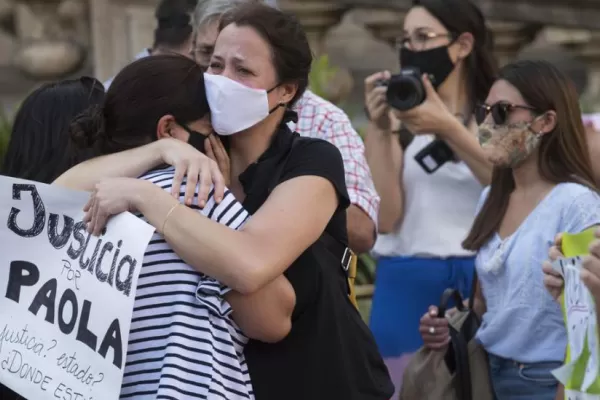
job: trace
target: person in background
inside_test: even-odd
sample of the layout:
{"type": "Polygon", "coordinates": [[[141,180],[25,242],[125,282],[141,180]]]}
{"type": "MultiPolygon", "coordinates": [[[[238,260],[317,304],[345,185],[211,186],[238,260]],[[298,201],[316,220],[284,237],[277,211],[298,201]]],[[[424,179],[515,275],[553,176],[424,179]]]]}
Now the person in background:
{"type": "Polygon", "coordinates": [[[491,166],[477,141],[477,124],[473,116],[476,104],[483,102],[496,76],[496,65],[492,52],[491,34],[479,9],[469,0],[422,0],[414,2],[404,21],[404,33],[401,39],[400,58],[401,67],[416,67],[436,81],[435,87],[428,79],[423,79],[427,97],[421,105],[404,112],[393,110],[387,103],[385,86],[378,85],[377,81],[389,79],[390,72],[376,73],[365,80],[366,104],[370,120],[365,141],[368,160],[381,201],[379,216],[379,235],[373,253],[378,259],[370,326],[399,391],[404,368],[412,355],[423,343],[416,329],[424,307],[438,302],[445,288],[457,288],[464,296],[469,294],[473,278],[474,264],[473,253],[462,248],[461,242],[466,236],[474,218],[476,205],[484,185],[490,182],[491,166]],[[434,134],[451,148],[455,156],[432,174],[427,173],[415,160],[415,156],[434,141],[434,134]],[[404,150],[390,113],[415,136],[404,150]]]}
{"type": "Polygon", "coordinates": [[[68,128],[73,118],[88,108],[101,103],[104,99],[105,91],[101,83],[94,78],[82,77],[83,78],[66,80],[45,84],[35,90],[24,100],[15,117],[9,142],[3,164],[0,172],[4,175],[46,183],[50,183],[73,165],[84,159],[70,159],[64,155],[69,140],[68,128]]]}
{"type": "MultiPolygon", "coordinates": [[[[550,63],[543,61],[520,61],[503,67],[485,103],[478,108],[479,140],[488,158],[495,166],[490,187],[484,190],[477,208],[477,216],[463,246],[472,251],[477,251],[476,264],[478,279],[474,310],[483,320],[476,337],[488,353],[492,386],[498,400],[555,400],[560,393],[552,371],[562,365],[565,355],[567,336],[560,307],[545,289],[542,267],[555,236],[561,232],[577,233],[600,223],[600,200],[587,149],[587,137],[582,123],[577,95],[569,79],[550,63]]],[[[448,319],[437,317],[437,309],[433,305],[422,318],[419,330],[427,347],[443,351],[448,347],[448,319]]]]}
{"type": "MultiPolygon", "coordinates": [[[[559,45],[534,45],[521,51],[516,59],[521,60],[544,60],[550,62],[570,78],[581,100],[587,88],[589,80],[589,72],[586,64],[574,54],[566,49],[559,45]]],[[[600,183],[600,124],[594,122],[594,120],[600,120],[599,114],[584,115],[584,124],[588,137],[589,150],[596,181],[600,183]]]]}
{"type": "MultiPolygon", "coordinates": [[[[365,158],[363,141],[354,129],[348,116],[341,109],[307,89],[293,108],[298,114],[298,122],[290,125],[302,136],[324,139],[335,145],[341,152],[344,163],[346,184],[351,203],[347,211],[347,225],[350,248],[357,254],[369,251],[375,242],[377,216],[379,208],[379,197],[374,187],[370,170],[365,158]]],[[[259,0],[199,0],[194,15],[194,28],[193,53],[196,60],[202,67],[208,67],[215,45],[220,18],[225,13],[245,3],[252,2],[263,2],[259,0]]]]}
{"type": "MultiPolygon", "coordinates": [[[[154,32],[154,40],[151,48],[147,48],[136,55],[135,60],[152,55],[169,54],[179,54],[187,57],[191,57],[192,41],[192,35],[193,29],[191,23],[191,15],[195,7],[197,0],[161,0],[156,9],[155,15],[157,26],[154,32]]],[[[112,82],[112,78],[103,83],[107,90],[112,82]]]]}

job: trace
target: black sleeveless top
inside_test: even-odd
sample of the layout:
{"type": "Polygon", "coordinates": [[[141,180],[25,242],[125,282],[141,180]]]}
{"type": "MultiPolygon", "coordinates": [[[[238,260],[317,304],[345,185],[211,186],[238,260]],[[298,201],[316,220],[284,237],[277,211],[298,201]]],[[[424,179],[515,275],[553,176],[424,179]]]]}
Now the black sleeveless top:
{"type": "MultiPolygon", "coordinates": [[[[292,328],[290,334],[283,340],[273,345],[252,340],[246,345],[245,352],[256,400],[388,400],[393,394],[394,388],[370,331],[348,297],[346,277],[341,267],[341,261],[318,240],[302,254],[288,269],[285,274],[295,290],[297,302],[292,317],[292,328]]],[[[338,194],[339,205],[326,228],[327,233],[342,243],[347,245],[346,210],[350,203],[346,189],[343,164],[340,152],[335,146],[323,140],[301,137],[289,130],[284,120],[267,151],[239,177],[246,196],[243,206],[253,215],[268,198],[274,170],[281,170],[281,164],[285,163],[276,184],[301,176],[318,176],[329,180],[338,194]]]]}

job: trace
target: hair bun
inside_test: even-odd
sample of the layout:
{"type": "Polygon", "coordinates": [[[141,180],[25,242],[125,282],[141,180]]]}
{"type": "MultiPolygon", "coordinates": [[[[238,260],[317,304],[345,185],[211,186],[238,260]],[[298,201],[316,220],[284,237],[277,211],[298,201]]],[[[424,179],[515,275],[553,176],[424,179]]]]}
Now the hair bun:
{"type": "Polygon", "coordinates": [[[96,147],[98,144],[106,139],[104,110],[101,106],[97,105],[89,108],[81,114],[76,117],[71,123],[69,129],[69,134],[72,141],[77,147],[83,149],[96,147]]]}

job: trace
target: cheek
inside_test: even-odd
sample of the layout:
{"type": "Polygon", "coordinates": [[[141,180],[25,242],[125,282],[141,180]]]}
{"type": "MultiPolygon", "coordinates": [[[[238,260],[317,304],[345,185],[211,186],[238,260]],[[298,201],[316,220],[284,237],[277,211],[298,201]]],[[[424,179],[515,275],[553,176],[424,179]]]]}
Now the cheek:
{"type": "Polygon", "coordinates": [[[492,165],[497,166],[505,166],[509,162],[510,156],[509,151],[505,147],[501,146],[497,146],[492,144],[489,144],[482,147],[485,157],[492,165]]]}

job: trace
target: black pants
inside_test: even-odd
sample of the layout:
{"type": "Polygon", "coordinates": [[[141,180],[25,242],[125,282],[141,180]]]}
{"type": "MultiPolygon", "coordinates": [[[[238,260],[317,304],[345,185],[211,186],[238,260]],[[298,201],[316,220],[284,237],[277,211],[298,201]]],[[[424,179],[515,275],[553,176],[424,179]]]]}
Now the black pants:
{"type": "Polygon", "coordinates": [[[0,385],[0,399],[5,400],[26,400],[20,396],[7,387],[1,384],[0,385]]]}

